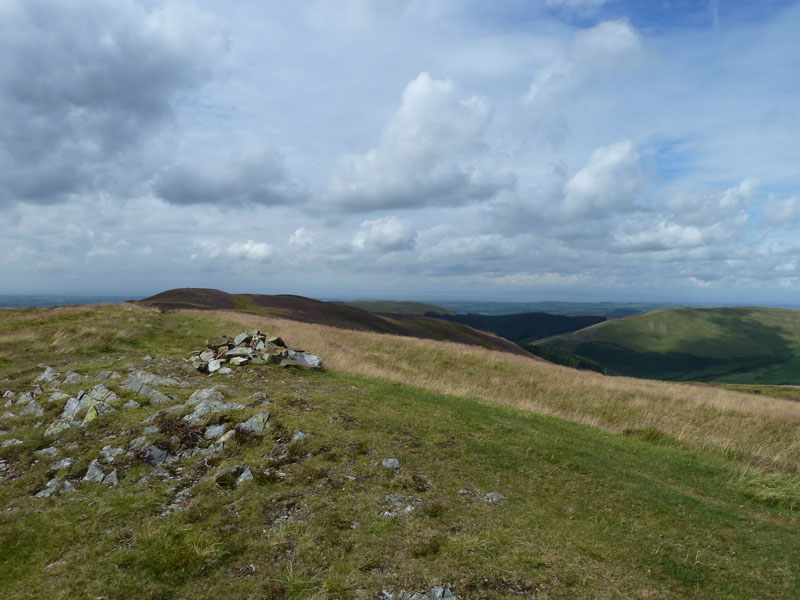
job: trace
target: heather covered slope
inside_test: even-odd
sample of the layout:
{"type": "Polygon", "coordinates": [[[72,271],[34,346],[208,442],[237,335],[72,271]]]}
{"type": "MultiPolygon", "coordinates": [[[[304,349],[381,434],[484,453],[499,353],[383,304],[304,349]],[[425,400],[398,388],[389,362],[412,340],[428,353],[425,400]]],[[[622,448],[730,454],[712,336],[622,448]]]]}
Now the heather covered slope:
{"type": "Polygon", "coordinates": [[[516,344],[492,334],[476,330],[458,323],[449,323],[433,318],[410,314],[378,314],[351,306],[292,295],[230,294],[217,290],[186,288],[166,291],[140,301],[144,305],[170,310],[187,308],[206,309],[234,309],[263,316],[278,317],[302,322],[326,325],[339,328],[415,337],[475,345],[520,355],[529,354],[516,344]]]}
{"type": "Polygon", "coordinates": [[[132,306],[0,312],[0,386],[12,393],[0,445],[14,438],[22,443],[0,447],[0,591],[5,599],[62,597],[380,599],[444,587],[460,598],[795,598],[800,584],[797,469],[800,408],[796,403],[702,387],[601,377],[481,348],[333,328],[230,311],[158,311],[132,306]],[[204,338],[254,325],[323,356],[327,372],[281,370],[275,366],[242,367],[225,376],[206,376],[184,368],[182,358],[204,338]],[[64,399],[50,401],[57,389],[69,396],[100,381],[125,401],[138,398],[140,405],[110,413],[56,437],[43,438],[43,428],[62,412],[64,399]],[[192,393],[212,385],[241,408],[204,417],[201,436],[175,429],[175,419],[193,410],[192,393]],[[235,435],[218,454],[206,456],[206,425],[231,427],[267,409],[269,425],[261,435],[235,435]],[[135,369],[172,379],[171,385],[154,384],[172,400],[156,406],[123,387],[120,383],[135,369]],[[115,447],[126,449],[141,436],[183,458],[166,464],[158,477],[139,454],[113,456],[115,447]],[[46,360],[59,371],[36,398],[43,414],[25,413],[17,398],[32,390],[46,360]],[[76,491],[45,498],[33,498],[54,475],[73,482],[76,491]],[[115,469],[120,479],[115,485],[82,481],[95,458],[106,472],[115,469]],[[248,465],[255,477],[236,485],[219,476],[238,465],[248,465]],[[596,424],[604,429],[547,416],[542,411],[596,424]],[[172,416],[149,418],[168,408],[172,416]],[[72,463],[54,470],[67,457],[72,463]]]}
{"type": "Polygon", "coordinates": [[[694,309],[682,308],[650,312],[603,323],[578,331],[540,341],[536,344],[559,348],[594,361],[613,371],[630,376],[669,380],[688,380],[736,383],[800,384],[800,311],[768,308],[710,308],[694,309]]]}
{"type": "Polygon", "coordinates": [[[436,316],[449,321],[461,323],[482,331],[489,331],[521,345],[527,344],[536,340],[582,329],[606,320],[606,316],[566,316],[535,312],[504,315],[484,315],[472,313],[451,315],[443,314],[436,316]]]}
{"type": "Polygon", "coordinates": [[[337,302],[337,303],[378,313],[401,314],[424,315],[427,313],[448,314],[456,314],[456,313],[441,306],[422,302],[404,301],[366,300],[359,300],[355,301],[337,302]]]}

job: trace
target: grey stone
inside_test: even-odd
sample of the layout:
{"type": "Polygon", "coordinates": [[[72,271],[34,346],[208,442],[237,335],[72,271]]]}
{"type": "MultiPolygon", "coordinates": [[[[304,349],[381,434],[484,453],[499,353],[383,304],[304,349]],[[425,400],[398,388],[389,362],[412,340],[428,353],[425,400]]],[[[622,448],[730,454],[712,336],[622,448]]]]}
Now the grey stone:
{"type": "Polygon", "coordinates": [[[304,439],[309,435],[304,432],[299,430],[294,433],[292,437],[292,441],[299,441],[304,439]]]}
{"type": "Polygon", "coordinates": [[[87,402],[85,399],[85,394],[82,390],[76,397],[72,397],[68,399],[61,414],[61,419],[71,421],[76,419],[78,414],[87,406],[87,402]]]}
{"type": "Polygon", "coordinates": [[[322,368],[322,360],[320,357],[304,351],[296,351],[290,349],[288,352],[289,359],[305,363],[311,367],[318,368],[322,368]]]}
{"type": "Polygon", "coordinates": [[[102,448],[100,452],[103,456],[107,462],[113,462],[118,455],[124,454],[125,451],[121,448],[107,445],[102,448]]]}
{"type": "Polygon", "coordinates": [[[48,447],[35,451],[34,454],[41,456],[54,457],[59,454],[59,449],[54,447],[48,447]]]}
{"type": "Polygon", "coordinates": [[[87,380],[89,378],[72,371],[67,373],[67,374],[62,383],[65,385],[70,385],[79,384],[87,380]]]}
{"type": "Polygon", "coordinates": [[[153,359],[151,355],[149,354],[148,354],[143,357],[143,360],[148,361],[152,360],[153,359]]]}
{"type": "Polygon", "coordinates": [[[241,474],[236,481],[236,486],[240,485],[247,481],[253,480],[253,475],[250,468],[248,466],[241,474]]]}
{"type": "Polygon", "coordinates": [[[394,458],[386,458],[382,460],[382,466],[387,469],[398,469],[400,465],[398,459],[394,458]]]}
{"type": "Polygon", "coordinates": [[[148,399],[151,405],[164,405],[172,402],[173,398],[159,390],[144,384],[139,389],[136,393],[137,395],[148,399]]]}
{"type": "Polygon", "coordinates": [[[228,412],[234,410],[245,409],[244,405],[236,403],[226,403],[218,401],[203,401],[196,405],[193,412],[183,417],[183,420],[193,425],[199,422],[202,417],[209,413],[222,412],[228,412]]]}
{"type": "Polygon", "coordinates": [[[152,426],[145,427],[142,432],[145,435],[152,435],[156,434],[160,432],[160,430],[157,426],[151,425],[152,426]]]}
{"type": "Polygon", "coordinates": [[[58,419],[48,426],[44,433],[44,437],[48,437],[53,435],[57,435],[70,428],[73,424],[69,421],[64,419],[58,419]]]}
{"type": "Polygon", "coordinates": [[[248,332],[244,332],[237,335],[234,339],[234,345],[238,346],[241,344],[249,343],[252,337],[248,332]]]}
{"type": "Polygon", "coordinates": [[[26,393],[21,393],[16,402],[17,405],[26,404],[32,401],[35,396],[33,392],[24,392],[26,393]]]}
{"type": "Polygon", "coordinates": [[[110,485],[118,485],[118,481],[117,472],[115,468],[112,472],[104,476],[102,483],[110,485]]]}
{"type": "Polygon", "coordinates": [[[110,405],[117,401],[118,397],[116,393],[110,390],[103,384],[97,384],[87,392],[85,399],[89,405],[97,403],[106,403],[110,405]]]}
{"type": "Polygon", "coordinates": [[[217,438],[224,434],[227,429],[227,424],[220,424],[218,425],[210,426],[205,429],[204,433],[204,437],[210,439],[217,438]]]}
{"type": "Polygon", "coordinates": [[[221,367],[221,361],[216,359],[208,361],[208,372],[211,373],[218,371],[221,367]]]}
{"type": "Polygon", "coordinates": [[[141,370],[134,370],[129,373],[123,383],[123,388],[136,392],[143,385],[158,386],[181,387],[185,384],[176,378],[162,376],[154,374],[141,370]]]}
{"type": "Polygon", "coordinates": [[[17,415],[10,411],[5,411],[1,416],[0,414],[0,419],[5,420],[16,418],[17,415]]]}
{"type": "Polygon", "coordinates": [[[219,486],[229,488],[235,487],[238,483],[239,479],[248,468],[244,465],[237,465],[237,466],[224,470],[219,474],[217,476],[215,480],[219,486]]]}
{"type": "Polygon", "coordinates": [[[219,369],[218,373],[222,375],[229,375],[233,373],[233,369],[232,369],[228,367],[223,367],[219,369]]]}
{"type": "Polygon", "coordinates": [[[144,454],[144,461],[152,466],[157,466],[163,463],[166,459],[168,454],[167,451],[156,445],[146,446],[146,451],[144,454]]]}
{"type": "Polygon", "coordinates": [[[55,390],[57,391],[52,392],[48,400],[48,403],[56,402],[62,400],[68,396],[59,390],[55,390]]]}
{"type": "Polygon", "coordinates": [[[105,476],[99,461],[96,459],[91,462],[83,479],[84,480],[98,483],[102,483],[105,476]]]}
{"type": "Polygon", "coordinates": [[[77,492],[77,490],[71,482],[65,479],[61,487],[60,493],[68,493],[77,492]]]}
{"type": "Polygon", "coordinates": [[[205,401],[221,401],[225,398],[217,386],[200,389],[191,394],[186,404],[195,405],[205,401]]]}
{"type": "Polygon", "coordinates": [[[285,348],[286,347],[284,342],[281,337],[275,336],[268,338],[267,343],[277,347],[285,348]]]}
{"type": "Polygon", "coordinates": [[[248,347],[236,347],[227,351],[226,355],[226,359],[229,360],[239,357],[248,358],[248,359],[255,353],[252,349],[248,347]]]}
{"type": "Polygon", "coordinates": [[[44,415],[44,410],[40,407],[36,401],[32,401],[27,404],[20,414],[23,415],[29,415],[40,416],[44,415]]]}
{"type": "Polygon", "coordinates": [[[10,398],[14,396],[14,392],[10,390],[6,390],[3,394],[2,397],[5,398],[10,398]]]}
{"type": "Polygon", "coordinates": [[[71,467],[74,461],[73,457],[66,457],[52,466],[52,470],[58,470],[67,468],[71,467]]]}
{"type": "Polygon", "coordinates": [[[61,479],[57,477],[48,481],[44,489],[35,494],[35,498],[48,498],[53,495],[58,493],[58,489],[61,483],[61,479]]]}
{"type": "Polygon", "coordinates": [[[245,433],[259,435],[263,434],[264,430],[269,427],[269,420],[270,414],[268,411],[254,415],[249,419],[236,425],[236,429],[245,433]]]}
{"type": "Polygon", "coordinates": [[[482,498],[486,503],[494,504],[502,502],[506,500],[506,498],[503,494],[496,492],[490,492],[486,494],[482,498]]]}
{"type": "Polygon", "coordinates": [[[126,402],[122,405],[123,408],[128,409],[136,409],[140,407],[141,405],[136,401],[131,399],[126,402]]]}
{"type": "Polygon", "coordinates": [[[47,384],[52,382],[60,376],[60,373],[56,369],[51,366],[47,365],[39,365],[45,368],[44,372],[34,379],[34,382],[39,383],[43,383],[47,384]]]}
{"type": "Polygon", "coordinates": [[[249,362],[250,358],[249,357],[241,356],[237,356],[230,359],[230,364],[233,366],[240,366],[249,362]]]}
{"type": "Polygon", "coordinates": [[[129,446],[128,445],[129,450],[137,450],[147,445],[149,439],[145,436],[140,436],[130,441],[129,446]]]}
{"type": "Polygon", "coordinates": [[[1,444],[0,443],[0,448],[4,448],[11,447],[24,444],[23,443],[23,441],[18,439],[13,438],[5,441],[1,444]]]}

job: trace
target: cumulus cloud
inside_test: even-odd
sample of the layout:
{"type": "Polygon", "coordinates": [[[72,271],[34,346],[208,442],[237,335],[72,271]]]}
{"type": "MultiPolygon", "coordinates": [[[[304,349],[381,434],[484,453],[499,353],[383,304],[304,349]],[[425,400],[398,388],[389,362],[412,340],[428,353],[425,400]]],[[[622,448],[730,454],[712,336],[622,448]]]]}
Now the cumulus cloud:
{"type": "Polygon", "coordinates": [[[353,240],[353,246],[359,250],[389,252],[412,249],[415,244],[417,233],[411,224],[396,217],[385,217],[379,219],[363,221],[353,240]]]}
{"type": "Polygon", "coordinates": [[[611,211],[619,211],[631,208],[635,203],[643,183],[643,176],[638,154],[632,141],[625,140],[614,144],[596,149],[592,154],[586,166],[581,169],[566,183],[563,209],[568,216],[583,216],[591,214],[602,214],[611,211]]]}
{"type": "Polygon", "coordinates": [[[221,27],[205,12],[176,1],[160,6],[125,0],[111,4],[98,0],[63,2],[56,0],[8,0],[3,7],[3,34],[0,38],[0,54],[11,59],[0,62],[0,110],[5,125],[0,129],[0,203],[20,200],[35,203],[53,203],[79,193],[107,190],[123,182],[134,186],[142,174],[136,170],[149,160],[142,151],[156,132],[169,122],[173,114],[172,102],[181,94],[198,88],[208,77],[216,56],[224,51],[225,41],[221,27]]]}
{"type": "Polygon", "coordinates": [[[327,186],[327,195],[334,207],[344,211],[353,212],[392,208],[403,208],[436,205],[458,205],[491,197],[501,189],[514,185],[510,176],[497,176],[477,167],[474,158],[483,145],[482,136],[492,114],[487,100],[474,96],[463,98],[452,81],[435,79],[427,73],[422,73],[408,84],[403,93],[401,106],[391,119],[377,147],[363,154],[344,156],[327,186]]]}
{"type": "Polygon", "coordinates": [[[313,246],[315,241],[313,234],[304,227],[300,227],[291,235],[288,242],[290,246],[300,249],[307,249],[313,246]]]}
{"type": "Polygon", "coordinates": [[[768,223],[773,226],[780,228],[790,229],[797,225],[800,220],[800,197],[795,196],[781,200],[772,200],[765,206],[765,216],[768,223]]]}
{"type": "Polygon", "coordinates": [[[153,184],[153,193],[158,197],[173,204],[181,205],[204,204],[229,204],[240,205],[250,203],[272,205],[303,201],[301,194],[288,177],[278,156],[268,151],[244,155],[234,152],[220,159],[177,164],[166,167],[156,178],[153,184]]]}
{"type": "Polygon", "coordinates": [[[230,259],[243,260],[255,262],[265,262],[271,260],[273,253],[273,249],[269,244],[250,240],[239,242],[234,242],[225,247],[216,241],[210,240],[199,240],[193,243],[194,253],[190,256],[190,260],[206,260],[215,261],[221,259],[230,259]]]}

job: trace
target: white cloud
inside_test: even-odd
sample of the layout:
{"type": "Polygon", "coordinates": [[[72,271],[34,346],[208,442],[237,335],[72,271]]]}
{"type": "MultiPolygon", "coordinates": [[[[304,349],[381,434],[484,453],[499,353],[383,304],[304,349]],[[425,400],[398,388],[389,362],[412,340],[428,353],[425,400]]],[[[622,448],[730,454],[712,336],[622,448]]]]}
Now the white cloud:
{"type": "Polygon", "coordinates": [[[592,154],[586,166],[577,172],[566,184],[564,189],[565,195],[563,206],[565,214],[571,217],[591,215],[600,215],[632,209],[642,188],[643,178],[638,154],[632,141],[625,140],[614,144],[596,149],[592,154]]]}
{"type": "Polygon", "coordinates": [[[232,243],[227,247],[226,252],[227,256],[234,259],[240,259],[257,262],[262,262],[267,261],[272,257],[273,249],[269,244],[261,242],[255,242],[251,240],[243,242],[236,242],[232,243]]]}
{"type": "Polygon", "coordinates": [[[765,207],[765,215],[768,223],[779,228],[791,229],[796,226],[800,218],[800,197],[795,196],[781,200],[770,200],[765,207]]]}
{"type": "Polygon", "coordinates": [[[389,252],[412,249],[415,244],[417,233],[411,224],[395,217],[386,217],[378,219],[363,221],[353,240],[353,246],[359,250],[389,252]]]}
{"type": "Polygon", "coordinates": [[[291,235],[288,242],[290,246],[301,249],[308,249],[314,245],[315,239],[313,235],[304,227],[300,227],[291,235]]]}
{"type": "Polygon", "coordinates": [[[334,207],[351,212],[436,205],[462,205],[476,200],[488,198],[504,187],[513,186],[513,179],[508,176],[499,176],[480,169],[474,156],[483,146],[482,137],[492,114],[487,101],[476,96],[462,97],[451,80],[437,80],[423,72],[406,86],[401,105],[388,124],[377,147],[363,154],[349,155],[342,158],[338,168],[329,181],[326,194],[334,207]]]}

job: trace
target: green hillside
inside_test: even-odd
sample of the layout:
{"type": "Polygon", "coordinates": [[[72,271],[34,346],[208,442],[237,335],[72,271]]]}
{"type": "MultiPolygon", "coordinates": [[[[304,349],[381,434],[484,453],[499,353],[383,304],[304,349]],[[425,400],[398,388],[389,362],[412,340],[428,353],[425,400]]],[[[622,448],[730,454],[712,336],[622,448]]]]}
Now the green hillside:
{"type": "MultiPolygon", "coordinates": [[[[242,313],[166,312],[131,306],[0,312],[0,389],[10,392],[0,436],[0,591],[2,599],[73,598],[371,600],[417,596],[441,597],[443,587],[462,600],[659,598],[732,599],[768,598],[794,600],[800,587],[799,483],[795,472],[766,472],[745,460],[695,448],[649,425],[610,432],[517,408],[358,375],[337,368],[316,372],[247,365],[227,374],[203,375],[182,361],[208,337],[239,332],[242,313]],[[101,384],[117,395],[114,411],[48,438],[43,434],[73,396],[101,384]],[[199,412],[191,394],[214,386],[227,410],[204,413],[188,427],[182,417],[199,412]],[[127,375],[145,371],[168,401],[146,398],[123,385],[127,375]],[[236,425],[265,410],[270,413],[263,433],[249,433],[236,425]],[[84,481],[94,459],[106,473],[114,469],[117,483],[84,481]],[[76,488],[47,498],[35,497],[55,476],[76,488]],[[148,462],[153,454],[129,448],[156,446],[173,457],[154,469],[148,462]],[[207,427],[224,427],[236,433],[222,444],[207,427]],[[228,474],[246,467],[254,477],[237,483],[228,474]],[[46,360],[59,373],[36,383],[46,360]]],[[[402,362],[427,350],[425,364],[435,362],[440,381],[482,381],[503,365],[551,371],[559,385],[573,385],[564,396],[589,408],[603,385],[630,387],[627,396],[649,387],[666,402],[696,388],[575,373],[528,358],[452,344],[345,330],[348,351],[375,365],[376,342],[402,362]],[[472,356],[492,366],[487,373],[476,372],[472,356]]],[[[336,329],[262,318],[260,326],[292,343],[296,336],[310,352],[342,343],[336,329]]],[[[746,417],[738,393],[713,390],[744,430],[762,431],[770,405],[746,417]]],[[[796,418],[782,409],[775,423],[796,432],[796,418]]],[[[539,387],[542,396],[558,393],[539,387]]]]}
{"type": "Polygon", "coordinates": [[[519,302],[485,301],[450,301],[439,303],[444,307],[460,314],[472,313],[488,315],[504,315],[529,312],[537,312],[568,316],[601,315],[611,318],[618,318],[647,311],[677,307],[682,306],[677,304],[659,303],[596,302],[573,302],[551,301],[519,302]]]}
{"type": "Polygon", "coordinates": [[[541,340],[537,344],[558,348],[597,362],[612,371],[629,376],[671,380],[715,381],[733,383],[800,384],[800,311],[768,308],[682,308],[650,312],[606,322],[575,332],[541,340]]]}

